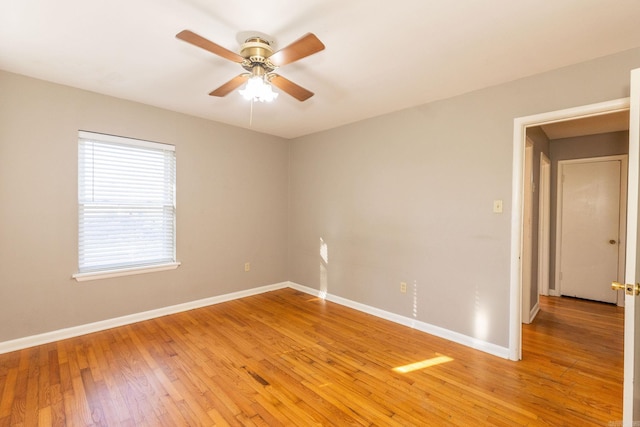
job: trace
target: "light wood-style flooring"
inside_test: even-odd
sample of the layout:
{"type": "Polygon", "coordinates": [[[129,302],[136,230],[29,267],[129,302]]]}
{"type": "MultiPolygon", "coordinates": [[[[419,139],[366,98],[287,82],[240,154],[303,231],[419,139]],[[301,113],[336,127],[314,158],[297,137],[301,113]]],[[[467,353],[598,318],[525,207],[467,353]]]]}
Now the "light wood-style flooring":
{"type": "Polygon", "coordinates": [[[615,426],[622,417],[623,309],[609,305],[556,297],[542,298],[540,313],[533,324],[524,326],[522,362],[508,361],[292,290],[285,289],[6,354],[0,356],[0,426],[278,426],[351,425],[406,426],[539,426],[615,426]],[[425,361],[418,369],[404,373],[393,369],[425,361]]]}

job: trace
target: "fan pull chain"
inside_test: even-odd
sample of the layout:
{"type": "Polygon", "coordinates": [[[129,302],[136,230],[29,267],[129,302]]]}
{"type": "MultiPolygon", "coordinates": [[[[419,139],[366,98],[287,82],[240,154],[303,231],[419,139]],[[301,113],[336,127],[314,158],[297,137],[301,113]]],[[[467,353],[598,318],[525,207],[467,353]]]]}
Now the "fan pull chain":
{"type": "Polygon", "coordinates": [[[250,107],[250,120],[249,124],[251,128],[252,127],[253,109],[254,101],[253,97],[251,100],[250,107]]]}

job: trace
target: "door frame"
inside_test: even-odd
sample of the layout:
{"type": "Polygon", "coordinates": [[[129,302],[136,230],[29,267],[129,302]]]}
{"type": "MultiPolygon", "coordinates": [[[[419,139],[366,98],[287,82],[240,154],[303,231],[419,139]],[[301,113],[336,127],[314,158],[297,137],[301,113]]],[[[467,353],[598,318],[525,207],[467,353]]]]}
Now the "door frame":
{"type": "MultiPolygon", "coordinates": [[[[522,354],[522,266],[521,260],[523,227],[524,160],[527,128],[550,123],[608,114],[621,111],[628,111],[630,106],[630,97],[614,100],[516,118],[514,120],[512,178],[511,232],[510,267],[510,298],[509,359],[514,360],[521,360],[522,354]]],[[[635,184],[629,181],[629,187],[635,184]]]]}
{"type": "MultiPolygon", "coordinates": [[[[617,276],[616,281],[624,281],[625,267],[626,233],[627,184],[628,176],[628,154],[616,155],[597,157],[574,159],[570,159],[558,161],[557,175],[556,218],[555,259],[555,295],[562,295],[560,272],[561,263],[562,231],[563,224],[562,217],[563,199],[564,195],[563,188],[563,183],[561,177],[563,173],[565,165],[570,164],[591,163],[605,161],[620,161],[620,189],[618,222],[619,226],[618,231],[619,240],[618,245],[618,257],[617,276]]],[[[624,306],[624,295],[621,290],[616,293],[616,305],[620,306],[624,306]]]]}
{"type": "Polygon", "coordinates": [[[545,153],[541,152],[540,157],[539,192],[539,214],[538,237],[538,305],[539,303],[539,295],[549,295],[550,255],[550,236],[551,200],[550,194],[551,186],[551,160],[545,153]]]}
{"type": "Polygon", "coordinates": [[[533,142],[527,136],[525,146],[524,174],[523,211],[522,256],[522,262],[521,266],[522,270],[522,296],[521,300],[522,306],[522,322],[528,324],[532,321],[531,314],[532,311],[530,294],[532,285],[533,237],[533,159],[534,153],[533,142]]]}

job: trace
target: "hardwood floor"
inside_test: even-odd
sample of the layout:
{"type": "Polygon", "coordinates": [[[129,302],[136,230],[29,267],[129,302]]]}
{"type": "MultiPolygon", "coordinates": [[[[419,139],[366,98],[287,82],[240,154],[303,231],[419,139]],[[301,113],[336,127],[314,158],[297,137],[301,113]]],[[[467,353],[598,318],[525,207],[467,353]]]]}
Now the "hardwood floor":
{"type": "Polygon", "coordinates": [[[230,425],[234,426],[321,425],[439,426],[444,425],[478,426],[563,425],[571,426],[610,425],[622,419],[622,343],[623,309],[613,306],[563,298],[542,298],[542,310],[533,324],[524,326],[522,362],[507,361],[289,289],[285,289],[6,354],[0,356],[0,426],[191,426],[230,425]],[[392,369],[424,361],[420,369],[402,373],[392,369]]]}

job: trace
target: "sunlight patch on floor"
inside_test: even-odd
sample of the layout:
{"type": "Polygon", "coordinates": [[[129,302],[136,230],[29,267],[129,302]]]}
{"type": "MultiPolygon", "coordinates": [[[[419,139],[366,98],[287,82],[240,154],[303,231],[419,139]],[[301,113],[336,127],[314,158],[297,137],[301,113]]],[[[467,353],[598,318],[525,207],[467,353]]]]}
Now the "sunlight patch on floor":
{"type": "Polygon", "coordinates": [[[455,360],[447,356],[438,356],[433,358],[406,365],[393,368],[393,371],[401,373],[407,373],[427,368],[436,365],[449,362],[455,360]]]}

